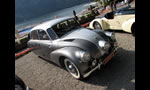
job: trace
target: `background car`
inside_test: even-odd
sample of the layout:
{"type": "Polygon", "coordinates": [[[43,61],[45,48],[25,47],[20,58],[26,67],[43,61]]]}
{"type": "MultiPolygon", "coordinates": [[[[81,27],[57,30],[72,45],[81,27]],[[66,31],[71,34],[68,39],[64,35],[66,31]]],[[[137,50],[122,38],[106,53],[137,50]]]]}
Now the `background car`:
{"type": "Polygon", "coordinates": [[[64,18],[60,18],[49,21],[35,27],[30,31],[29,35],[30,39],[28,43],[29,47],[33,48],[33,52],[39,56],[51,61],[61,67],[65,68],[74,78],[79,79],[85,78],[91,74],[92,72],[101,67],[101,65],[104,65],[113,57],[116,50],[117,44],[115,37],[115,34],[111,32],[106,32],[98,30],[92,30],[94,31],[84,28],[80,27],[80,25],[76,22],[74,18],[66,17],[62,17],[64,18]]]}
{"type": "Polygon", "coordinates": [[[109,30],[107,29],[112,30],[122,30],[126,32],[131,33],[134,35],[135,33],[135,8],[127,7],[122,8],[117,10],[118,11],[110,12],[102,16],[100,16],[92,21],[91,22],[89,25],[89,28],[94,29],[96,29],[109,30]]]}

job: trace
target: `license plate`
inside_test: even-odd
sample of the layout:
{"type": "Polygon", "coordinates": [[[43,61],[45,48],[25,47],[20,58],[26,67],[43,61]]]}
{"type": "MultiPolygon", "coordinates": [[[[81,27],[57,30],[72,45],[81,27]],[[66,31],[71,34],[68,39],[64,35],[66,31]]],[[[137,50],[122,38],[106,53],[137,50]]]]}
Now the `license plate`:
{"type": "Polygon", "coordinates": [[[105,64],[109,62],[114,55],[114,51],[106,58],[105,59],[103,63],[105,64]]]}

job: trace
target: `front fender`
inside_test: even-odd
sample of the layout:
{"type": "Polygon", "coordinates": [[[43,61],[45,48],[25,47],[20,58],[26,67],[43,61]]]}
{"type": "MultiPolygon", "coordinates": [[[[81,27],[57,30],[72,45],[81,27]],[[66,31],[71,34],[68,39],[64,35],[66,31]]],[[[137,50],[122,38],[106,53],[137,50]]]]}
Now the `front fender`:
{"type": "Polygon", "coordinates": [[[77,66],[82,74],[84,73],[84,70],[85,72],[88,68],[88,63],[82,63],[80,62],[80,58],[75,55],[77,54],[74,54],[78,51],[80,51],[82,50],[76,47],[63,47],[65,48],[61,48],[52,52],[50,55],[51,59],[52,60],[57,64],[60,66],[61,66],[60,59],[60,57],[64,57],[69,59],[73,61],[71,62],[74,62],[77,66]]]}
{"type": "Polygon", "coordinates": [[[130,19],[122,24],[122,29],[126,32],[132,33],[131,28],[134,22],[135,22],[135,18],[131,18],[133,19],[130,19]]]}

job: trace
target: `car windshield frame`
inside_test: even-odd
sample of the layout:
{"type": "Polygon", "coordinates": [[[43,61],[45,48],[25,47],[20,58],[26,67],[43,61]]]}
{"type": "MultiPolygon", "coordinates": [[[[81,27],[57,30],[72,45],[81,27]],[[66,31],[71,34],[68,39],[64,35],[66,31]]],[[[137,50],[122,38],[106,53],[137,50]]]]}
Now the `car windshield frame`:
{"type": "Polygon", "coordinates": [[[54,31],[58,38],[60,38],[65,35],[69,33],[69,32],[79,28],[81,27],[79,24],[79,22],[78,24],[74,18],[71,18],[60,22],[55,25],[54,25],[51,27],[53,31],[54,31]],[[71,22],[72,19],[72,24],[71,22]],[[64,24],[64,28],[63,26],[64,24]],[[70,20],[70,21],[69,22],[69,20],[70,20]],[[61,25],[62,25],[62,26],[61,27],[61,25]],[[62,29],[62,27],[63,27],[63,28],[62,29]]]}

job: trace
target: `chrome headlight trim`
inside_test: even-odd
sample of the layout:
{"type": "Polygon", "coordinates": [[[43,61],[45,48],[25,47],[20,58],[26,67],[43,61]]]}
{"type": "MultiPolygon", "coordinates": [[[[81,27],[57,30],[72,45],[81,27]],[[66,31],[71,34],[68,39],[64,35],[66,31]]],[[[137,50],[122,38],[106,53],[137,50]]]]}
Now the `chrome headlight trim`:
{"type": "Polygon", "coordinates": [[[110,45],[108,42],[102,40],[98,42],[99,46],[103,49],[101,50],[107,51],[109,49],[110,45]]]}
{"type": "Polygon", "coordinates": [[[113,32],[106,32],[104,33],[108,36],[113,40],[115,40],[115,33],[113,32]]]}
{"type": "Polygon", "coordinates": [[[91,58],[90,53],[83,51],[78,51],[76,52],[76,56],[78,56],[80,58],[81,62],[87,62],[91,60],[91,58]]]}
{"type": "Polygon", "coordinates": [[[97,64],[97,60],[93,60],[92,62],[92,66],[95,66],[97,64]]]}
{"type": "Polygon", "coordinates": [[[104,48],[104,47],[106,43],[107,42],[102,40],[98,42],[98,44],[103,50],[104,48]]]}

